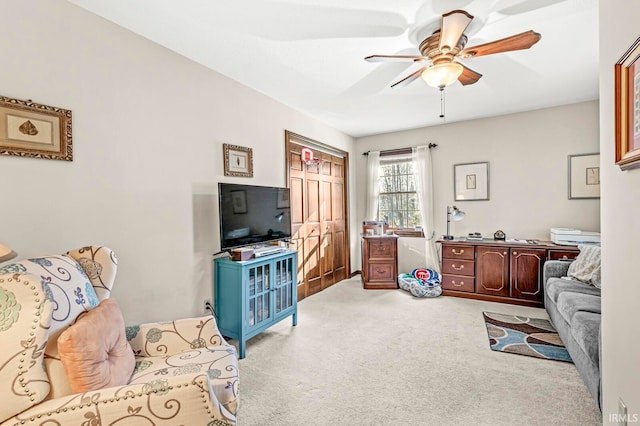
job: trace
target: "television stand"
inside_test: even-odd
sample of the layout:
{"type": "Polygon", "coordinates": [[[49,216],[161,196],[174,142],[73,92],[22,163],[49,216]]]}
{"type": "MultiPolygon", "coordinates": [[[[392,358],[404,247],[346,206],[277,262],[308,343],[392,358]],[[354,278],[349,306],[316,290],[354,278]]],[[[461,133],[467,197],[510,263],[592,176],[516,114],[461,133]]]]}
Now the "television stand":
{"type": "Polygon", "coordinates": [[[258,247],[254,249],[254,257],[258,258],[259,257],[280,253],[286,250],[286,248],[285,247],[273,246],[264,246],[262,247],[258,247]]]}
{"type": "Polygon", "coordinates": [[[222,334],[238,341],[240,360],[246,357],[246,341],[291,315],[293,327],[297,325],[297,251],[288,249],[269,257],[238,262],[226,257],[214,259],[214,309],[218,327],[222,334]]]}

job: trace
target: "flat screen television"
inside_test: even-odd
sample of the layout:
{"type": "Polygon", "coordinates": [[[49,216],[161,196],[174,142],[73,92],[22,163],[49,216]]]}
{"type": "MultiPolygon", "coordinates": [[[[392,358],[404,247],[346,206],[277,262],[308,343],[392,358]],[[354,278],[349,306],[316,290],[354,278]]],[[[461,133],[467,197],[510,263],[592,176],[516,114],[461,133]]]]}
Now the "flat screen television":
{"type": "Polygon", "coordinates": [[[234,248],[246,246],[257,246],[280,240],[286,240],[291,238],[291,221],[289,195],[289,188],[225,183],[218,183],[221,250],[225,251],[234,248]]]}

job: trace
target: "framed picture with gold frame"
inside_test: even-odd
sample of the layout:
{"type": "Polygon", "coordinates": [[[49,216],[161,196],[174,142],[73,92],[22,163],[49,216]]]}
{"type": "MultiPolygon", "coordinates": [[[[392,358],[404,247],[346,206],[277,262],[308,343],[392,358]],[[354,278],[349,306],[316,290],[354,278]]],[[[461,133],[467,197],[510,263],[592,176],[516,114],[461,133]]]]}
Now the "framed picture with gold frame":
{"type": "Polygon", "coordinates": [[[235,145],[223,144],[224,164],[224,176],[253,177],[253,166],[252,149],[235,145]]]}
{"type": "Polygon", "coordinates": [[[73,161],[72,138],[72,114],[70,110],[35,103],[30,100],[21,100],[0,96],[0,155],[4,155],[69,161],[73,161]]]}
{"type": "Polygon", "coordinates": [[[615,159],[617,165],[624,170],[640,167],[640,63],[638,59],[640,55],[640,38],[638,38],[622,56],[615,65],[615,138],[616,142],[615,159]]]}

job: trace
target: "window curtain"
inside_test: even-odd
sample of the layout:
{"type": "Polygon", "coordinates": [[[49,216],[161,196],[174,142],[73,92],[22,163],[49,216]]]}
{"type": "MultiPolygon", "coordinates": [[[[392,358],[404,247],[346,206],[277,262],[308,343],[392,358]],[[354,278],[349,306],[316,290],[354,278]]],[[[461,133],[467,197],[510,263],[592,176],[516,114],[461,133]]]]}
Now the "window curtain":
{"type": "Polygon", "coordinates": [[[379,196],[379,175],[380,153],[379,151],[370,151],[367,157],[367,186],[365,220],[372,221],[377,220],[379,196]]]}
{"type": "Polygon", "coordinates": [[[425,237],[425,266],[440,273],[439,258],[437,252],[433,216],[433,191],[432,162],[430,149],[426,146],[412,148],[412,158],[416,191],[417,192],[423,230],[425,237]]]}

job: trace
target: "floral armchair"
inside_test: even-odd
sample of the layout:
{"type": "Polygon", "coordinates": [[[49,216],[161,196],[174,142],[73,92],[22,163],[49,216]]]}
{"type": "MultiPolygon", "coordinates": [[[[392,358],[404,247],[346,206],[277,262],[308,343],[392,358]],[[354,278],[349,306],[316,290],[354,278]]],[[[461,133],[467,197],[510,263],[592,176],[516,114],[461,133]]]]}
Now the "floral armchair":
{"type": "Polygon", "coordinates": [[[47,425],[51,424],[87,426],[116,424],[183,425],[233,425],[238,404],[238,375],[236,350],[221,337],[213,316],[126,327],[116,303],[110,296],[117,266],[117,259],[109,248],[91,246],[62,255],[31,259],[0,267],[0,408],[0,426],[15,425],[47,425]]]}

